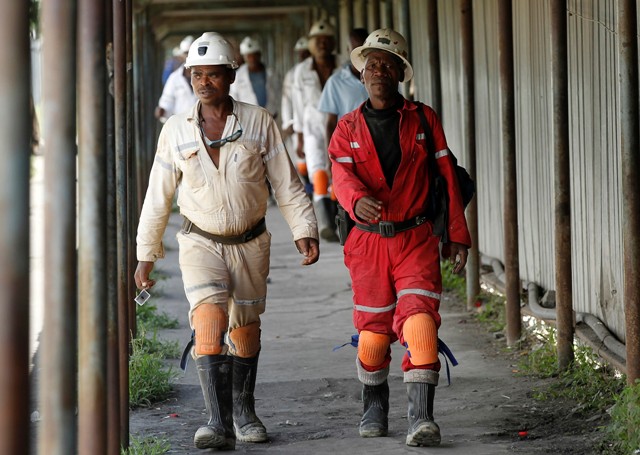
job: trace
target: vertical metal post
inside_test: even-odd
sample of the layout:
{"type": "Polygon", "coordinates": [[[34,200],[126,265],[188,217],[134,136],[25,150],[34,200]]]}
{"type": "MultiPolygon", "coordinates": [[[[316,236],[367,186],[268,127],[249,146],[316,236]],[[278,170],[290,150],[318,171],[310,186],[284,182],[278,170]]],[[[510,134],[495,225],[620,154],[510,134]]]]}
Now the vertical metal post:
{"type": "Polygon", "coordinates": [[[381,27],[390,28],[394,28],[393,17],[393,0],[384,0],[383,7],[381,14],[381,27]]]}
{"type": "Polygon", "coordinates": [[[3,144],[0,148],[0,211],[4,215],[0,227],[0,320],[0,362],[5,368],[0,377],[0,402],[2,406],[0,417],[0,454],[29,454],[29,390],[26,379],[29,374],[29,225],[30,190],[29,183],[32,127],[30,108],[30,86],[31,76],[28,10],[28,2],[24,1],[4,2],[0,23],[0,38],[11,45],[4,46],[0,59],[3,70],[0,74],[0,132],[3,144]]]}
{"type": "Polygon", "coordinates": [[[107,316],[106,287],[106,244],[105,219],[106,215],[105,154],[105,99],[106,85],[104,0],[79,0],[79,19],[78,55],[79,125],[78,139],[79,147],[79,373],[79,383],[78,418],[79,426],[79,453],[97,455],[106,454],[107,445],[106,378],[106,320],[107,316]]]}
{"type": "MultiPolygon", "coordinates": [[[[402,9],[401,7],[398,20],[399,24],[399,30],[397,29],[405,38],[407,42],[409,58],[413,58],[412,46],[411,31],[409,12],[409,0],[402,0],[402,9]]],[[[408,99],[412,99],[413,95],[411,92],[411,85],[410,81],[403,81],[402,83],[404,96],[408,99]]]]}
{"type": "Polygon", "coordinates": [[[370,33],[380,28],[380,5],[379,0],[368,0],[367,28],[370,33]]]}
{"type": "MultiPolygon", "coordinates": [[[[467,153],[466,168],[472,178],[476,181],[476,147],[475,114],[474,57],[473,40],[473,13],[471,0],[462,0],[460,5],[461,9],[461,42],[463,91],[465,99],[464,120],[464,128],[465,134],[464,143],[467,153]]],[[[475,303],[480,292],[479,270],[480,266],[478,236],[477,197],[474,197],[467,208],[466,213],[467,223],[471,238],[472,244],[469,254],[466,269],[467,311],[475,310],[475,303]]]]}
{"type": "Polygon", "coordinates": [[[635,0],[618,0],[617,19],[619,25],[620,79],[620,117],[622,160],[623,207],[624,282],[627,381],[631,386],[640,376],[640,289],[638,285],[640,277],[640,189],[637,176],[640,171],[640,140],[638,126],[640,117],[639,110],[638,44],[637,5],[635,0]]]}
{"type": "Polygon", "coordinates": [[[555,216],[555,270],[557,339],[558,366],[561,371],[569,368],[574,358],[573,344],[574,332],[574,323],[572,303],[572,280],[571,267],[572,263],[571,232],[570,152],[569,133],[568,75],[567,22],[567,9],[566,0],[552,0],[551,5],[551,59],[553,86],[554,170],[555,216]]]}
{"type": "MultiPolygon", "coordinates": [[[[118,179],[122,178],[121,172],[125,174],[125,190],[122,204],[126,206],[126,219],[123,227],[122,240],[126,245],[126,263],[118,265],[124,267],[124,272],[126,287],[126,294],[123,301],[121,295],[118,296],[119,307],[120,357],[121,446],[125,448],[129,447],[129,366],[130,338],[129,313],[134,310],[133,296],[135,291],[135,285],[133,275],[136,266],[135,245],[135,229],[137,225],[138,214],[135,209],[135,187],[128,184],[134,177],[133,154],[134,149],[133,128],[133,55],[132,48],[133,44],[132,19],[132,0],[125,0],[125,62],[124,73],[125,93],[125,149],[121,152],[125,155],[117,161],[118,169],[118,179]]],[[[117,56],[116,61],[121,57],[117,56]]]]}
{"type": "MultiPolygon", "coordinates": [[[[118,396],[119,407],[118,426],[119,446],[128,448],[128,434],[126,436],[119,433],[123,431],[123,406],[128,417],[129,400],[128,387],[128,369],[129,337],[128,322],[129,286],[128,261],[127,188],[127,114],[126,110],[127,98],[126,94],[127,84],[126,59],[127,55],[127,29],[126,6],[124,0],[112,0],[114,29],[113,44],[114,70],[113,84],[114,94],[114,123],[115,169],[116,237],[117,287],[116,291],[118,332],[118,362],[119,388],[112,396],[118,396]]],[[[125,428],[128,433],[128,423],[125,428]]]]}
{"type": "Polygon", "coordinates": [[[42,16],[44,68],[57,68],[44,78],[44,93],[43,114],[45,126],[45,220],[47,239],[45,243],[45,289],[44,321],[41,341],[40,404],[42,417],[39,432],[39,453],[43,455],[64,455],[77,452],[77,423],[76,416],[77,394],[77,281],[76,220],[76,161],[77,157],[76,134],[76,46],[77,1],[53,0],[42,3],[42,16]]]}
{"type": "MultiPolygon", "coordinates": [[[[114,74],[114,37],[115,33],[114,14],[114,4],[118,0],[110,0],[105,2],[105,13],[106,59],[108,73],[107,85],[109,89],[105,92],[106,114],[106,135],[107,139],[106,156],[106,221],[107,281],[107,385],[107,393],[109,397],[119,397],[120,390],[119,377],[120,358],[119,353],[118,300],[118,290],[123,283],[118,277],[118,262],[119,246],[117,242],[117,220],[116,153],[114,74]]],[[[107,454],[112,455],[120,455],[120,399],[109,399],[107,403],[107,454]]]]}
{"type": "Polygon", "coordinates": [[[426,7],[427,11],[427,15],[425,19],[426,23],[427,42],[429,63],[429,69],[431,76],[431,98],[428,104],[442,117],[443,113],[442,98],[442,92],[440,66],[439,39],[438,9],[437,4],[437,0],[427,0],[426,7]]]}
{"type": "Polygon", "coordinates": [[[517,194],[516,150],[513,51],[512,8],[512,0],[499,0],[498,7],[498,35],[500,83],[502,148],[503,154],[504,208],[504,248],[506,301],[507,343],[510,347],[515,344],[521,335],[520,293],[521,287],[519,273],[517,194]]]}

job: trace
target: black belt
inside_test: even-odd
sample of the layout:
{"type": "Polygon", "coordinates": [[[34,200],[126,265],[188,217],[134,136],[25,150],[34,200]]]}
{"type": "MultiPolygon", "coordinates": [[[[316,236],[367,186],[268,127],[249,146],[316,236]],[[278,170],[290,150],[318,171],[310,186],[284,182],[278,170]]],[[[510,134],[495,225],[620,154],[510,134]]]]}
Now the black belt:
{"type": "Polygon", "coordinates": [[[429,219],[425,216],[421,215],[411,219],[399,222],[381,221],[376,224],[361,224],[356,222],[355,225],[358,229],[368,232],[376,233],[383,237],[394,237],[396,233],[408,230],[421,225],[429,219]]]}
{"type": "Polygon", "coordinates": [[[181,232],[184,234],[195,233],[212,241],[225,244],[238,244],[245,243],[257,237],[266,231],[266,223],[265,218],[262,218],[254,227],[242,234],[233,236],[221,236],[212,234],[201,229],[194,224],[188,219],[185,216],[181,232]]]}

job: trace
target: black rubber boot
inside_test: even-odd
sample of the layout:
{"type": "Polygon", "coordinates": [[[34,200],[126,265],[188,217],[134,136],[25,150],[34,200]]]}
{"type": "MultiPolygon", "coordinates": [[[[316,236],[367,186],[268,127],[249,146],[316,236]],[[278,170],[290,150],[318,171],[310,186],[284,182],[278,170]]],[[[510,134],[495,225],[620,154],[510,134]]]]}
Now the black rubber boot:
{"type": "Polygon", "coordinates": [[[362,395],[364,410],[359,429],[359,433],[361,437],[382,437],[387,436],[388,432],[389,393],[389,387],[386,379],[383,383],[374,386],[364,385],[362,395]]]}
{"type": "Polygon", "coordinates": [[[195,434],[194,443],[197,448],[202,449],[214,448],[225,450],[234,450],[236,439],[233,429],[232,402],[232,357],[224,355],[201,356],[195,360],[206,407],[210,418],[207,425],[200,427],[195,434]]]}
{"type": "Polygon", "coordinates": [[[424,383],[410,382],[407,383],[408,403],[408,421],[409,425],[406,443],[409,446],[436,446],[440,444],[441,438],[439,426],[435,422],[433,416],[433,405],[436,385],[424,383]]]}
{"type": "Polygon", "coordinates": [[[314,202],[314,209],[318,223],[319,234],[321,238],[329,242],[340,242],[336,232],[335,216],[337,212],[337,206],[336,202],[327,197],[326,197],[314,202]]]}
{"type": "Polygon", "coordinates": [[[242,358],[234,356],[233,367],[233,418],[235,433],[237,440],[244,442],[251,442],[256,443],[268,441],[268,436],[265,427],[255,413],[255,401],[254,394],[258,361],[258,355],[252,358],[242,358]]]}

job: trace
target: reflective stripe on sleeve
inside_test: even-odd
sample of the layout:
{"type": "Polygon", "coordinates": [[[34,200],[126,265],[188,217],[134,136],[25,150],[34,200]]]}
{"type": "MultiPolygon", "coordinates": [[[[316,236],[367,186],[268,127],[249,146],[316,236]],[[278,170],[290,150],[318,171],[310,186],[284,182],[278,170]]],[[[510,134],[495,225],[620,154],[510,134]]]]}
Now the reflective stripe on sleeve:
{"type": "Polygon", "coordinates": [[[370,313],[381,313],[391,311],[396,307],[396,303],[394,301],[394,303],[385,307],[372,307],[360,305],[354,305],[354,309],[358,311],[370,313]]]}
{"type": "Polygon", "coordinates": [[[425,134],[423,133],[418,133],[416,136],[416,140],[424,140],[425,138],[425,134]]]}
{"type": "Polygon", "coordinates": [[[360,148],[360,146],[358,142],[352,141],[354,142],[350,142],[350,147],[353,148],[360,148]]]}
{"type": "Polygon", "coordinates": [[[335,161],[339,163],[353,163],[354,161],[352,157],[340,157],[335,159],[335,161]]]}
{"type": "Polygon", "coordinates": [[[403,289],[397,293],[397,297],[399,298],[404,295],[411,294],[421,295],[432,298],[437,300],[441,300],[441,295],[424,289],[403,289]]]}
{"type": "Polygon", "coordinates": [[[448,149],[445,149],[440,151],[435,154],[436,159],[438,159],[444,157],[448,155],[448,149]]]}

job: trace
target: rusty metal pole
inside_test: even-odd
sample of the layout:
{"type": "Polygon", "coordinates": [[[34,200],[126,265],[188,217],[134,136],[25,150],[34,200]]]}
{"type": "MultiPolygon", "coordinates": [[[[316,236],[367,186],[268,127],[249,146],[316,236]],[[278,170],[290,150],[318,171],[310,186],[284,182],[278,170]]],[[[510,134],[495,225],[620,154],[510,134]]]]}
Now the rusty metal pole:
{"type": "MultiPolygon", "coordinates": [[[[476,149],[474,63],[473,36],[473,13],[471,0],[462,0],[460,5],[461,11],[461,45],[463,90],[465,107],[464,112],[464,147],[467,152],[466,168],[472,178],[476,181],[476,149]]],[[[476,301],[480,292],[480,285],[479,276],[480,264],[478,238],[477,198],[474,197],[466,210],[466,219],[472,243],[469,253],[466,269],[466,292],[467,296],[466,305],[468,311],[474,310],[476,301]]]]}
{"type": "MultiPolygon", "coordinates": [[[[105,16],[106,55],[108,74],[107,84],[108,88],[105,94],[106,112],[106,134],[107,138],[106,159],[106,179],[107,189],[106,193],[107,215],[106,247],[107,251],[107,393],[109,397],[119,397],[120,392],[119,373],[120,363],[119,344],[118,307],[118,291],[122,284],[118,274],[118,262],[119,246],[117,240],[117,213],[116,150],[114,68],[114,0],[105,2],[105,16]]],[[[107,454],[120,455],[120,399],[108,399],[107,404],[107,454]]]]}
{"type": "Polygon", "coordinates": [[[45,126],[45,220],[47,239],[45,243],[45,290],[44,320],[41,342],[40,400],[41,416],[38,453],[45,455],[64,455],[77,452],[77,423],[76,418],[77,390],[77,272],[76,227],[76,161],[77,157],[76,132],[76,41],[77,1],[53,0],[42,3],[43,52],[44,68],[57,68],[47,74],[43,81],[44,89],[43,115],[45,126]]]}
{"type": "Polygon", "coordinates": [[[105,217],[106,217],[105,152],[106,135],[105,131],[106,111],[105,107],[106,79],[104,0],[80,0],[78,12],[78,50],[79,130],[78,135],[79,153],[79,375],[78,423],[79,427],[79,453],[97,455],[106,454],[107,445],[106,378],[106,336],[107,318],[105,217]]]}
{"type": "Polygon", "coordinates": [[[440,58],[439,47],[439,36],[438,13],[437,0],[427,0],[426,9],[427,7],[426,25],[427,41],[426,45],[428,49],[429,66],[431,85],[431,98],[428,103],[438,114],[441,118],[443,116],[442,95],[440,58]]]}
{"type": "Polygon", "coordinates": [[[28,2],[18,1],[4,3],[0,23],[0,36],[5,44],[0,57],[0,63],[4,69],[0,74],[0,134],[3,144],[0,151],[0,207],[3,217],[0,227],[0,361],[5,368],[0,377],[0,402],[2,409],[0,420],[0,454],[29,454],[29,389],[28,385],[29,365],[29,242],[30,188],[29,184],[32,128],[30,104],[30,87],[31,77],[28,2]]]}
{"type": "Polygon", "coordinates": [[[507,343],[510,347],[517,342],[521,335],[520,292],[521,288],[519,273],[517,183],[516,152],[514,79],[513,56],[512,0],[499,0],[498,7],[498,36],[500,83],[502,150],[503,155],[504,203],[504,247],[506,303],[507,343]]]}
{"type": "Polygon", "coordinates": [[[558,366],[561,371],[567,370],[573,362],[574,356],[573,346],[574,332],[574,322],[572,302],[572,274],[571,221],[570,162],[568,84],[567,12],[566,0],[552,0],[551,5],[551,61],[553,86],[554,169],[555,215],[555,270],[557,346],[558,366]]]}
{"type": "Polygon", "coordinates": [[[129,336],[128,331],[128,305],[130,301],[128,284],[129,277],[128,259],[127,192],[127,142],[126,107],[127,99],[126,92],[127,84],[126,63],[127,51],[126,6],[124,0],[112,0],[113,14],[114,36],[113,42],[114,72],[113,84],[114,90],[115,158],[116,237],[117,277],[117,298],[119,390],[111,396],[119,396],[118,405],[119,446],[128,448],[128,435],[119,434],[123,429],[123,406],[128,417],[129,404],[128,381],[129,336]]]}
{"type": "Polygon", "coordinates": [[[620,117],[622,160],[623,206],[624,278],[625,319],[627,382],[632,386],[640,376],[640,289],[638,285],[640,281],[640,189],[637,176],[640,171],[639,102],[638,49],[637,38],[638,34],[637,13],[637,5],[635,0],[618,0],[617,17],[619,26],[620,78],[620,117]]]}
{"type": "MultiPolygon", "coordinates": [[[[135,198],[135,186],[128,185],[134,177],[133,160],[133,78],[132,61],[133,57],[132,46],[132,0],[125,0],[125,65],[124,69],[125,99],[125,116],[124,120],[125,148],[118,172],[124,173],[126,187],[122,203],[127,216],[124,224],[123,243],[126,248],[126,261],[123,265],[126,288],[126,294],[122,302],[119,294],[120,369],[120,425],[121,447],[129,448],[129,363],[130,341],[129,312],[134,305],[133,300],[135,289],[133,275],[136,264],[135,247],[135,227],[137,223],[137,212],[133,210],[135,198]]],[[[116,61],[121,57],[117,56],[116,61]]]]}

